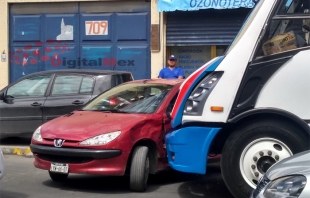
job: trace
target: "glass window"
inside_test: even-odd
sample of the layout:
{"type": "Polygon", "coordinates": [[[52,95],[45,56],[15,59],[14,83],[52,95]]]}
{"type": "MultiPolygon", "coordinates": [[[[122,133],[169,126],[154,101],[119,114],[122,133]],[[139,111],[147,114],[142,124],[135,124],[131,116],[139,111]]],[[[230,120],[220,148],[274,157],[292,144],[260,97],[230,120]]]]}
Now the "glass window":
{"type": "MultiPolygon", "coordinates": [[[[285,15],[278,15],[273,17],[260,44],[258,52],[257,57],[266,56],[283,52],[296,49],[303,47],[310,46],[309,38],[310,24],[310,14],[309,10],[304,8],[305,2],[310,3],[310,0],[303,1],[303,0],[297,1],[287,1],[286,5],[286,11],[285,15]],[[290,14],[297,14],[293,18],[290,14]],[[301,9],[303,14],[298,14],[301,9]],[[298,5],[300,7],[295,7],[298,5]]],[[[281,9],[284,10],[284,8],[281,9]]]]}
{"type": "Polygon", "coordinates": [[[286,0],[281,4],[277,15],[273,17],[266,30],[265,34],[262,38],[259,45],[257,57],[261,57],[288,51],[304,47],[309,46],[310,16],[309,8],[310,0],[286,0]],[[295,16],[290,15],[295,13],[295,16]]]}
{"type": "Polygon", "coordinates": [[[37,97],[44,96],[45,93],[51,77],[51,75],[44,75],[40,76],[36,76],[28,78],[19,82],[8,89],[7,94],[8,96],[16,98],[20,97],[24,98],[25,97],[37,97]]]}
{"type": "Polygon", "coordinates": [[[84,94],[85,93],[92,93],[94,84],[94,79],[91,77],[84,77],[82,81],[80,92],[80,93],[84,94]]]}
{"type": "Polygon", "coordinates": [[[278,15],[295,14],[304,14],[308,12],[310,4],[310,0],[285,0],[287,1],[283,1],[282,5],[280,7],[279,12],[278,10],[278,15]]]}
{"type": "Polygon", "coordinates": [[[186,78],[189,76],[203,65],[209,61],[211,60],[211,46],[174,46],[170,47],[170,53],[171,55],[175,55],[177,57],[177,61],[176,66],[181,68],[183,71],[186,78]]]}
{"type": "Polygon", "coordinates": [[[134,80],[133,79],[131,74],[122,74],[122,78],[123,82],[126,82],[134,80]]]}
{"type": "Polygon", "coordinates": [[[82,80],[83,77],[82,76],[70,75],[64,75],[60,76],[57,76],[52,90],[52,95],[66,95],[75,94],[79,94],[80,87],[82,80]]]}
{"type": "Polygon", "coordinates": [[[114,112],[137,113],[151,113],[155,112],[164,99],[166,94],[174,87],[170,85],[156,84],[129,83],[131,84],[124,84],[113,88],[103,93],[94,100],[87,105],[83,110],[96,111],[109,111],[114,112]]]}
{"type": "Polygon", "coordinates": [[[303,28],[305,24],[309,23],[309,20],[299,19],[292,19],[288,20],[272,20],[269,27],[266,32],[266,34],[262,41],[257,57],[270,55],[292,50],[303,47],[309,46],[308,35],[303,28]]]}
{"type": "Polygon", "coordinates": [[[166,113],[170,114],[171,113],[176,101],[178,94],[179,93],[177,93],[170,102],[167,108],[166,113]]]}

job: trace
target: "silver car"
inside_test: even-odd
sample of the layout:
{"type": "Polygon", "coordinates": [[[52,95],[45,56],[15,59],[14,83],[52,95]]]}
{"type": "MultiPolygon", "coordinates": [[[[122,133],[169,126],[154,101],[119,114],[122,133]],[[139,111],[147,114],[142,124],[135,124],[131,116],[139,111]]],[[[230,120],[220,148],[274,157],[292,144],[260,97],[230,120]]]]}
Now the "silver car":
{"type": "Polygon", "coordinates": [[[310,151],[306,151],[285,159],[276,164],[270,168],[262,178],[257,186],[257,188],[253,191],[252,198],[310,198],[310,151]]]}

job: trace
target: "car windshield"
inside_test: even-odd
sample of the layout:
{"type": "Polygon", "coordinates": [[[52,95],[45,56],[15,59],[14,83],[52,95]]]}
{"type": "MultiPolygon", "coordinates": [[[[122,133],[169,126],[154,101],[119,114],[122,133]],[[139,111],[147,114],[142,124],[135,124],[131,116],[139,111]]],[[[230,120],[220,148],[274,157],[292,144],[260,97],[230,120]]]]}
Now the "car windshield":
{"type": "Polygon", "coordinates": [[[158,84],[130,83],[128,84],[124,84],[117,87],[111,89],[103,93],[96,98],[83,108],[82,110],[87,111],[105,111],[109,112],[130,113],[143,113],[147,114],[154,113],[159,106],[162,102],[165,97],[173,87],[172,85],[158,84]]]}

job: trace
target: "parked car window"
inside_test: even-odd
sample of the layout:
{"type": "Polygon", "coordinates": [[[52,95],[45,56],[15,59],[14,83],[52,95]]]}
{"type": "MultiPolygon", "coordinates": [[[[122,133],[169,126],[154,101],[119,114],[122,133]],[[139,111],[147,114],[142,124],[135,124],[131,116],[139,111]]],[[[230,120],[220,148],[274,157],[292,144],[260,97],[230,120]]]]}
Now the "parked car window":
{"type": "Polygon", "coordinates": [[[83,110],[96,111],[110,111],[132,113],[153,113],[158,107],[162,102],[167,94],[173,87],[172,85],[156,84],[149,84],[131,83],[129,84],[124,84],[120,86],[111,89],[103,93],[98,97],[83,108],[83,110]]]}
{"type": "Polygon", "coordinates": [[[167,108],[166,112],[169,114],[171,113],[177,98],[178,94],[179,93],[177,93],[170,102],[167,108]]]}
{"type": "Polygon", "coordinates": [[[123,82],[126,82],[134,80],[133,79],[131,74],[122,74],[122,78],[123,82]]]}
{"type": "Polygon", "coordinates": [[[88,93],[92,93],[94,84],[94,79],[91,77],[83,77],[83,78],[80,91],[81,94],[88,93]]]}
{"type": "Polygon", "coordinates": [[[25,79],[19,82],[8,89],[7,94],[8,96],[16,98],[20,97],[24,98],[25,97],[37,97],[44,96],[45,93],[51,77],[51,75],[43,75],[39,76],[36,76],[25,79]]]}
{"type": "Polygon", "coordinates": [[[61,95],[78,94],[79,92],[80,87],[82,80],[83,76],[71,75],[60,75],[56,77],[52,92],[52,95],[61,95]]]}

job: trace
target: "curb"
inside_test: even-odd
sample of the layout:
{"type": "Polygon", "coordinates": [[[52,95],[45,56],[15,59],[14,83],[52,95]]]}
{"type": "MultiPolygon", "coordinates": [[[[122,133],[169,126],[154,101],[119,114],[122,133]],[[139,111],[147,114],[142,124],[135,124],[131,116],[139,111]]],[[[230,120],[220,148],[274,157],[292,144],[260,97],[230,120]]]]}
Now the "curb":
{"type": "Polygon", "coordinates": [[[29,146],[2,146],[4,145],[0,146],[2,151],[4,155],[17,155],[33,158],[33,155],[31,151],[29,146]]]}

